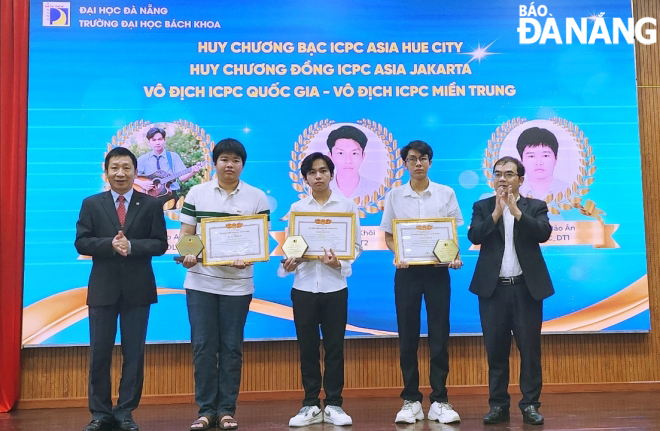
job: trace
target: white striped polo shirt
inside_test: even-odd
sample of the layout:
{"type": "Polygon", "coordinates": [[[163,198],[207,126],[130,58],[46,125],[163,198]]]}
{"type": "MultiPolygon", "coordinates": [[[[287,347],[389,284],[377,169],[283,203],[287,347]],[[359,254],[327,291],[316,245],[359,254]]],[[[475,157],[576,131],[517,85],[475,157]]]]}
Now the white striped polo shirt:
{"type": "MultiPolygon", "coordinates": [[[[244,182],[240,181],[236,189],[228,194],[219,186],[217,180],[214,179],[208,182],[193,186],[186,196],[181,212],[180,221],[191,226],[195,225],[197,234],[201,234],[201,219],[209,217],[222,217],[259,214],[271,214],[265,192],[244,182]]],[[[254,290],[253,273],[253,264],[244,269],[239,269],[229,266],[204,266],[199,263],[188,270],[184,283],[184,288],[222,295],[237,296],[252,294],[254,290]]]]}

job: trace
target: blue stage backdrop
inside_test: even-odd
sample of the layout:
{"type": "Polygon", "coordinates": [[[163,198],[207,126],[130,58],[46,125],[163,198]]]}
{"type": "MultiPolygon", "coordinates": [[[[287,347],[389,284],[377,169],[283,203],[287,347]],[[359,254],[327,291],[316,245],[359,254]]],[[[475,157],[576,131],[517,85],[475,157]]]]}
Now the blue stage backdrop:
{"type": "MultiPolygon", "coordinates": [[[[151,3],[117,0],[31,1],[29,83],[27,210],[25,246],[24,345],[60,345],[89,343],[85,295],[91,260],[74,250],[75,226],[82,198],[109,188],[101,169],[105,153],[114,146],[123,145],[140,155],[150,151],[145,132],[154,125],[167,130],[167,150],[178,154],[186,168],[198,163],[203,168],[180,187],[179,197],[198,182],[214,180],[209,152],[219,139],[234,137],[247,147],[248,157],[242,179],[266,192],[271,206],[270,261],[255,264],[255,293],[246,328],[247,340],[294,338],[290,296],[292,278],[277,278],[289,206],[307,192],[298,170],[301,159],[312,151],[327,151],[327,133],[346,123],[362,129],[369,138],[363,155],[340,169],[358,169],[365,186],[357,191],[337,189],[359,201],[364,250],[349,279],[349,336],[396,336],[392,256],[379,229],[385,192],[409,180],[398,152],[410,140],[424,140],[434,148],[430,179],[454,188],[467,225],[457,228],[464,268],[452,271],[451,334],[480,334],[477,298],[467,291],[478,254],[466,237],[473,202],[492,195],[490,172],[495,160],[504,155],[523,156],[528,170],[525,193],[547,200],[554,232],[543,250],[557,293],[544,302],[544,332],[636,332],[650,329],[633,38],[643,43],[651,42],[653,23],[632,23],[630,0],[551,0],[539,5],[508,0],[275,1],[249,0],[238,2],[163,0],[151,3]],[[557,137],[558,147],[549,154],[519,154],[515,141],[528,127],[545,127],[557,137]]],[[[170,200],[164,207],[170,239],[169,254],[154,259],[160,301],[152,309],[148,335],[149,342],[186,341],[190,333],[182,285],[186,270],[173,262],[181,200],[170,200]]]]}

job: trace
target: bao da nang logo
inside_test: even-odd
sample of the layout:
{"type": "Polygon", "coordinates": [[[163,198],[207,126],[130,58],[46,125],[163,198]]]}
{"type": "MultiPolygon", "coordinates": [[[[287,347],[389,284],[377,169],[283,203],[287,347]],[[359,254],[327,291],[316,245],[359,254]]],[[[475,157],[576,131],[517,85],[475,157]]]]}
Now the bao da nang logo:
{"type": "Polygon", "coordinates": [[[68,27],[70,26],[70,21],[71,17],[70,10],[70,2],[43,2],[43,26],[68,27]]]}
{"type": "Polygon", "coordinates": [[[518,31],[520,44],[544,44],[548,43],[563,44],[617,44],[622,43],[633,44],[635,40],[646,45],[657,43],[656,19],[651,17],[644,17],[635,22],[633,18],[606,17],[606,12],[594,13],[587,17],[575,18],[571,17],[561,18],[555,18],[545,5],[535,6],[533,1],[529,6],[525,5],[519,5],[519,24],[518,31]]]}

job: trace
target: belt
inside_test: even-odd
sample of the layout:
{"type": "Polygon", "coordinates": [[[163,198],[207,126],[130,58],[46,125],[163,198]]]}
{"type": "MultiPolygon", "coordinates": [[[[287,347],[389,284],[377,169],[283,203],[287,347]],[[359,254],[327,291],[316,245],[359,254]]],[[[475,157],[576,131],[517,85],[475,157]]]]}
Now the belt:
{"type": "Polygon", "coordinates": [[[519,283],[524,281],[524,279],[522,275],[517,275],[519,276],[505,277],[499,277],[498,282],[498,284],[503,285],[511,285],[519,283]]]}

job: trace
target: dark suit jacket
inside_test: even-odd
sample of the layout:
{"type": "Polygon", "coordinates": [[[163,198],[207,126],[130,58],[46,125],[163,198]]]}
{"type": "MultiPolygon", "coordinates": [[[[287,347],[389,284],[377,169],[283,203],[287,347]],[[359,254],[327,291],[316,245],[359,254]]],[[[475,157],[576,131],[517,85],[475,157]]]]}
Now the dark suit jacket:
{"type": "MultiPolygon", "coordinates": [[[[545,202],[537,199],[525,198],[521,196],[517,206],[522,212],[521,220],[514,220],[514,241],[516,253],[523,272],[523,276],[533,298],[537,300],[545,299],[553,294],[554,290],[539,244],[548,240],[552,231],[547,215],[547,206],[545,202]]],[[[505,246],[504,238],[505,236],[503,216],[499,219],[497,225],[492,218],[492,213],[495,208],[496,198],[492,197],[476,202],[473,206],[473,212],[468,237],[471,242],[482,246],[470,287],[470,291],[482,297],[491,297],[497,285],[505,246]]]]}
{"type": "Polygon", "coordinates": [[[88,197],[83,201],[77,225],[75,247],[79,254],[93,256],[93,265],[89,279],[87,302],[88,306],[101,306],[115,304],[121,294],[128,303],[134,305],[146,305],[157,302],[156,284],[151,262],[151,257],[164,254],[167,249],[167,235],[162,206],[156,198],[134,191],[126,215],[125,225],[123,229],[124,234],[131,243],[131,250],[129,255],[125,257],[115,252],[111,242],[121,228],[111,193],[109,191],[88,197]]]}

